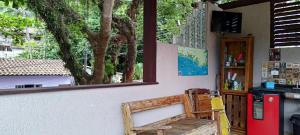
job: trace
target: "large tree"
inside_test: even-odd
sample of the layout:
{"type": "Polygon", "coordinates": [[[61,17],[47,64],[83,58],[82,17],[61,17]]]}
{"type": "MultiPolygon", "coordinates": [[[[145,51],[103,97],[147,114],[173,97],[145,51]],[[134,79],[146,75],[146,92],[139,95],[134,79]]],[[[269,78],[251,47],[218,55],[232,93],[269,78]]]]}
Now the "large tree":
{"type": "MultiPolygon", "coordinates": [[[[66,63],[66,67],[70,70],[76,81],[80,84],[98,84],[103,83],[105,72],[105,60],[106,52],[110,42],[113,11],[118,9],[118,8],[125,3],[118,0],[78,0],[77,3],[91,5],[97,5],[100,14],[99,21],[100,27],[91,29],[80,13],[69,4],[75,1],[55,0],[26,0],[27,6],[31,9],[45,22],[47,30],[51,32],[59,45],[61,58],[66,63]],[[93,52],[93,74],[89,75],[84,69],[80,62],[76,61],[73,49],[74,44],[78,43],[76,36],[78,33],[74,33],[74,29],[78,29],[84,36],[88,42],[93,52]]],[[[128,48],[124,73],[124,82],[131,82],[133,77],[136,55],[136,22],[137,10],[142,0],[134,0],[129,4],[125,2],[128,6],[126,16],[114,16],[113,23],[114,26],[118,31],[116,36],[112,37],[114,41],[118,38],[125,37],[120,39],[123,39],[114,44],[126,43],[128,48]]],[[[24,2],[23,0],[18,0],[20,1],[13,0],[14,6],[15,7],[24,2]]],[[[9,0],[2,0],[8,3],[9,0]]]]}
{"type": "MultiPolygon", "coordinates": [[[[114,68],[123,63],[118,63],[118,58],[121,48],[126,48],[125,52],[126,54],[124,64],[121,69],[123,70],[123,82],[131,82],[133,79],[135,69],[137,52],[137,46],[143,44],[142,37],[143,29],[142,22],[143,24],[142,4],[143,0],[85,0],[19,0],[27,3],[27,6],[35,12],[38,18],[40,18],[45,22],[47,30],[51,32],[59,47],[59,51],[60,56],[65,62],[67,67],[71,72],[75,78],[78,84],[94,84],[103,83],[103,79],[107,81],[104,83],[110,83],[112,75],[114,75],[116,69],[112,70],[108,68],[114,68]],[[92,75],[88,74],[84,69],[82,61],[82,50],[87,43],[92,53],[91,57],[91,66],[94,71],[92,75]]],[[[160,0],[158,6],[158,40],[171,42],[173,36],[180,32],[179,31],[178,26],[184,24],[185,17],[191,10],[191,4],[194,0],[160,0]]],[[[15,7],[22,3],[17,0],[1,0],[4,1],[10,1],[14,2],[15,7]]],[[[40,56],[36,58],[41,58],[40,56]]]]}
{"type": "Polygon", "coordinates": [[[66,66],[70,71],[74,77],[77,83],[82,84],[99,84],[103,82],[105,66],[104,67],[105,60],[105,56],[106,52],[110,39],[111,29],[112,15],[114,3],[114,0],[108,0],[90,1],[98,5],[101,15],[99,20],[101,25],[100,26],[99,31],[92,31],[81,16],[64,0],[27,0],[27,4],[29,8],[33,10],[45,23],[48,30],[52,33],[58,44],[60,49],[60,55],[66,66]],[[94,57],[94,63],[93,74],[89,75],[84,69],[81,63],[75,60],[74,52],[73,54],[72,49],[72,45],[76,42],[74,38],[74,33],[69,29],[75,27],[85,34],[88,41],[93,51],[94,57]]]}

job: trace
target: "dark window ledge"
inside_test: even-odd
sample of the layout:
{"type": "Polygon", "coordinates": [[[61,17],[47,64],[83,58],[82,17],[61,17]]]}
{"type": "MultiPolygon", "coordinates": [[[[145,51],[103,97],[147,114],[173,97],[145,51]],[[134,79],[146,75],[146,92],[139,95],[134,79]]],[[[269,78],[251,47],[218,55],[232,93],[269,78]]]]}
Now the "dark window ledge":
{"type": "Polygon", "coordinates": [[[69,91],[73,91],[77,90],[77,91],[81,90],[81,91],[94,89],[105,88],[110,88],[123,87],[136,86],[153,85],[160,84],[157,82],[142,82],[140,83],[129,83],[111,84],[91,85],[72,86],[52,87],[36,88],[18,89],[0,89],[0,95],[8,95],[25,94],[39,93],[52,92],[56,92],[69,91]]]}

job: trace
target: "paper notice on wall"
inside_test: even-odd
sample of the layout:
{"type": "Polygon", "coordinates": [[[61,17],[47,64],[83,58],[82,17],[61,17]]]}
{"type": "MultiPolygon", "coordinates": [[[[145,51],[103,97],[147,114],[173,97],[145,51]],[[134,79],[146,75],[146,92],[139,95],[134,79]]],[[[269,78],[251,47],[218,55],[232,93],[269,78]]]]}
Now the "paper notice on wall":
{"type": "Polygon", "coordinates": [[[275,76],[279,75],[279,71],[277,70],[272,70],[271,73],[271,75],[274,75],[272,76],[277,75],[275,76]]]}

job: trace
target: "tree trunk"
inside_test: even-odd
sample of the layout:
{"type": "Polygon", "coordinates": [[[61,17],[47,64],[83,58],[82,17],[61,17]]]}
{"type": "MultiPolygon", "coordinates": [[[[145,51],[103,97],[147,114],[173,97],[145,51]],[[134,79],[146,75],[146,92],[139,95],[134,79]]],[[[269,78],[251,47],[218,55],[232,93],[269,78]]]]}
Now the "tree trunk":
{"type": "Polygon", "coordinates": [[[46,24],[47,28],[54,36],[59,45],[60,51],[60,55],[62,59],[65,63],[66,68],[68,68],[73,76],[76,82],[80,84],[85,84],[88,82],[89,78],[88,74],[82,70],[82,66],[77,62],[76,61],[74,56],[71,51],[70,33],[65,25],[65,21],[68,20],[77,20],[78,18],[74,16],[65,16],[65,12],[62,13],[58,12],[58,11],[60,7],[64,7],[65,11],[70,9],[69,8],[63,1],[57,0],[27,0],[28,4],[30,8],[34,10],[44,21],[46,24]]]}
{"type": "Polygon", "coordinates": [[[122,81],[127,83],[133,81],[133,78],[135,70],[136,57],[137,53],[136,38],[136,26],[138,11],[139,7],[142,3],[142,0],[132,0],[131,4],[127,11],[127,14],[130,19],[129,20],[122,18],[114,17],[114,20],[113,24],[117,27],[121,34],[127,38],[127,45],[128,49],[126,57],[125,66],[125,68],[123,74],[123,79],[122,81]]]}
{"type": "Polygon", "coordinates": [[[112,16],[112,11],[114,4],[114,0],[101,0],[101,6],[99,6],[99,10],[101,10],[101,20],[100,32],[91,32],[87,27],[87,25],[83,25],[82,32],[88,35],[87,39],[90,43],[94,53],[95,62],[94,65],[94,71],[92,77],[84,71],[83,65],[77,62],[71,50],[72,42],[72,36],[70,36],[69,30],[66,26],[66,24],[85,24],[81,17],[62,0],[27,0],[28,5],[32,9],[46,22],[47,28],[54,36],[59,45],[60,49],[60,55],[62,59],[65,63],[67,68],[68,68],[75,79],[76,82],[80,84],[102,84],[105,71],[105,55],[108,44],[110,39],[112,16]]]}
{"type": "Polygon", "coordinates": [[[92,46],[94,54],[95,63],[94,64],[94,71],[91,83],[99,84],[103,83],[104,76],[105,70],[105,57],[108,46],[110,39],[111,29],[112,17],[112,13],[114,4],[114,0],[104,0],[103,5],[104,6],[99,9],[102,10],[101,19],[100,18],[101,23],[99,37],[96,38],[97,43],[96,43],[93,45],[92,46]]]}
{"type": "Polygon", "coordinates": [[[103,83],[104,76],[105,70],[105,60],[106,48],[97,48],[99,49],[95,49],[94,54],[94,68],[93,77],[91,81],[91,84],[99,84],[103,83]]]}
{"type": "Polygon", "coordinates": [[[123,74],[124,79],[123,81],[127,83],[133,81],[133,76],[134,76],[136,60],[137,50],[136,41],[135,36],[132,36],[128,43],[127,48],[128,46],[128,51],[126,57],[125,69],[123,74]]]}

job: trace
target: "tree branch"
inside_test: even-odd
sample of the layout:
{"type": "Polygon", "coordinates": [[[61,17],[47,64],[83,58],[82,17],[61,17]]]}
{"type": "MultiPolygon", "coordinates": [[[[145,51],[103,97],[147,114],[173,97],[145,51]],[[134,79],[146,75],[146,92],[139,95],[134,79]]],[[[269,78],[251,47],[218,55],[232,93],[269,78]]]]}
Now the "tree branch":
{"type": "Polygon", "coordinates": [[[71,50],[71,45],[69,32],[65,25],[71,21],[76,21],[80,22],[80,17],[73,11],[63,2],[65,1],[57,0],[27,0],[28,4],[30,7],[32,9],[45,21],[47,28],[53,35],[57,42],[58,42],[60,50],[60,55],[62,59],[65,63],[66,64],[65,66],[69,69],[77,83],[84,84],[85,84],[89,81],[90,77],[90,75],[83,70],[83,66],[75,60],[75,56],[73,54],[71,50]]]}
{"type": "Polygon", "coordinates": [[[117,28],[120,32],[122,34],[126,36],[126,37],[130,37],[131,35],[135,35],[135,30],[137,18],[139,6],[143,3],[143,0],[132,0],[131,5],[130,3],[130,8],[128,8],[127,13],[128,17],[129,15],[130,20],[127,20],[127,19],[115,16],[113,16],[113,23],[112,21],[113,26],[117,28]]]}
{"type": "Polygon", "coordinates": [[[128,7],[127,14],[128,18],[124,18],[115,16],[113,16],[113,26],[117,28],[119,31],[121,35],[126,36],[127,40],[127,45],[128,49],[125,62],[125,67],[123,75],[123,82],[132,82],[133,78],[135,61],[136,61],[136,53],[137,55],[136,46],[136,26],[137,18],[139,7],[142,3],[142,0],[132,0],[132,1],[129,8],[128,7]]]}
{"type": "Polygon", "coordinates": [[[139,7],[143,2],[143,0],[132,0],[130,7],[127,12],[127,14],[132,20],[132,21],[136,22],[136,18],[138,17],[136,17],[138,14],[138,12],[137,12],[139,8],[139,7]]]}
{"type": "Polygon", "coordinates": [[[123,3],[121,0],[115,0],[114,9],[118,9],[123,3]]]}
{"type": "Polygon", "coordinates": [[[75,23],[82,24],[82,26],[81,31],[87,34],[88,38],[87,36],[88,41],[90,41],[90,42],[94,40],[99,34],[98,32],[93,32],[88,26],[85,21],[83,21],[82,17],[76,12],[73,10],[67,5],[66,6],[66,7],[61,10],[61,14],[62,14],[66,17],[65,22],[66,24],[75,23]]]}
{"type": "Polygon", "coordinates": [[[113,20],[112,25],[119,30],[120,34],[121,34],[127,37],[127,38],[133,34],[131,30],[133,27],[128,20],[127,22],[126,19],[119,17],[113,16],[113,20]]]}

